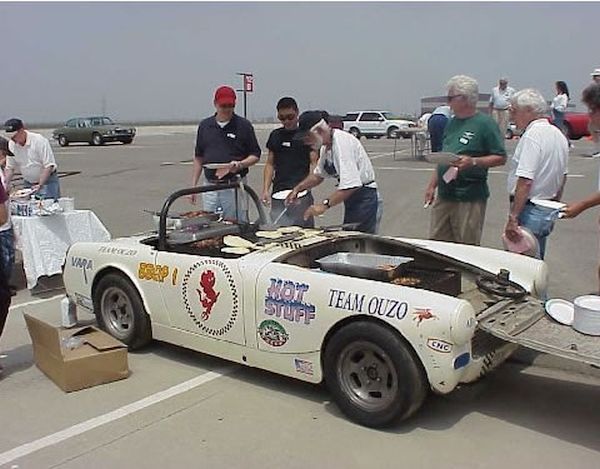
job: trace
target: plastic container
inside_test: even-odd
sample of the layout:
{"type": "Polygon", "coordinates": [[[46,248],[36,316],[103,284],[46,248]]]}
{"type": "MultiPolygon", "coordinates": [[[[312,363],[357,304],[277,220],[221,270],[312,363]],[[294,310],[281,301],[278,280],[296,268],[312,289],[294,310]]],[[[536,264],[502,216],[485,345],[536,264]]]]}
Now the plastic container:
{"type": "Polygon", "coordinates": [[[58,201],[59,205],[63,211],[64,212],[72,212],[75,210],[74,207],[74,198],[70,197],[62,197],[58,199],[58,201]]]}
{"type": "Polygon", "coordinates": [[[585,295],[576,298],[574,301],[574,315],[572,327],[579,332],[587,335],[600,336],[600,296],[594,295],[585,295]]]}
{"type": "Polygon", "coordinates": [[[61,318],[62,326],[66,328],[73,327],[77,325],[77,317],[76,304],[66,297],[61,300],[61,318]]]}

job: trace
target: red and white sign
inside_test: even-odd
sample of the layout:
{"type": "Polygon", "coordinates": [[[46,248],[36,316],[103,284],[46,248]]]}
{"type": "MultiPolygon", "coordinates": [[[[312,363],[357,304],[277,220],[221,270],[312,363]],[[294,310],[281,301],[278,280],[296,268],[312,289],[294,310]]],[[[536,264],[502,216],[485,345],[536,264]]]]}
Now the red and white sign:
{"type": "Polygon", "coordinates": [[[253,92],[253,75],[244,75],[244,91],[249,93],[253,92]]]}

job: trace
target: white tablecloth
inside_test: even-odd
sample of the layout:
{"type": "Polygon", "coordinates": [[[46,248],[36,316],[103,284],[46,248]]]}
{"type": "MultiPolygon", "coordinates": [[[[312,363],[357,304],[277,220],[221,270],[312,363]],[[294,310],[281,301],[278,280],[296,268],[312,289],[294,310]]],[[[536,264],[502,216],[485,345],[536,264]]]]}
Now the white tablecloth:
{"type": "Polygon", "coordinates": [[[95,214],[88,210],[78,210],[68,213],[62,213],[46,216],[35,216],[31,217],[11,216],[16,238],[16,248],[22,252],[23,264],[29,290],[37,284],[37,279],[42,276],[49,276],[61,273],[68,248],[75,242],[100,242],[110,240],[110,234],[95,214]]]}

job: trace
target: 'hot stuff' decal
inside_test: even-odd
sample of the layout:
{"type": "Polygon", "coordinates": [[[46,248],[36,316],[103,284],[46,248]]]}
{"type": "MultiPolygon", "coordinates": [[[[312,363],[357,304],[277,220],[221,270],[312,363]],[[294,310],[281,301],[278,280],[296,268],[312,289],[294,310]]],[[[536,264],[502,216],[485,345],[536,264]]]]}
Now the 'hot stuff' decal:
{"type": "Polygon", "coordinates": [[[307,302],[304,297],[310,288],[308,284],[300,283],[294,281],[271,278],[270,285],[267,290],[265,300],[265,314],[297,323],[302,323],[308,325],[311,321],[315,319],[315,306],[307,302]]]}

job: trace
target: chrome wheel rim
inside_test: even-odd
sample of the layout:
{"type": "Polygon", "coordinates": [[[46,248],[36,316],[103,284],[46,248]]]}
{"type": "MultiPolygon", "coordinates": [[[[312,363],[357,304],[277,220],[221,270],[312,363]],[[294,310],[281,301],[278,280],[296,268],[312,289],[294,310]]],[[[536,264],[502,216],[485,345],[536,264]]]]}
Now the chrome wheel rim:
{"type": "Polygon", "coordinates": [[[104,292],[101,298],[101,312],[104,323],[110,334],[121,340],[128,338],[132,334],[134,323],[134,316],[132,303],[126,293],[118,287],[109,287],[104,292]]]}
{"type": "Polygon", "coordinates": [[[398,376],[391,360],[384,350],[375,344],[364,341],[357,341],[346,346],[342,351],[338,359],[337,374],[342,390],[356,406],[365,411],[374,412],[385,410],[398,396],[398,376]]]}
{"type": "Polygon", "coordinates": [[[94,134],[93,139],[94,144],[99,145],[100,145],[101,141],[101,137],[99,135],[95,135],[94,134]]]}

